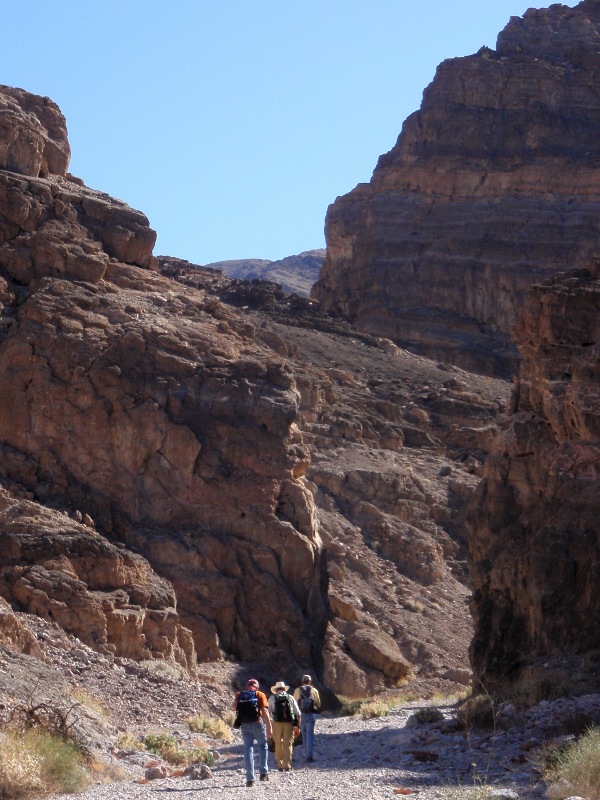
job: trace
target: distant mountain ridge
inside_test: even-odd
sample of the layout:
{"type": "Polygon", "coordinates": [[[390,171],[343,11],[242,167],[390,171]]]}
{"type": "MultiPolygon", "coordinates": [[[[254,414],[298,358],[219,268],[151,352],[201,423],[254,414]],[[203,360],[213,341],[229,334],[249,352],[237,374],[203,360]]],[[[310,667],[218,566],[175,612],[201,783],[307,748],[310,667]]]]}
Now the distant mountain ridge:
{"type": "Polygon", "coordinates": [[[323,248],[310,250],[275,261],[260,259],[251,259],[229,260],[211,263],[202,266],[220,270],[229,277],[250,280],[256,279],[272,281],[280,284],[285,291],[303,296],[309,296],[312,286],[318,280],[321,267],[327,251],[323,248]]]}

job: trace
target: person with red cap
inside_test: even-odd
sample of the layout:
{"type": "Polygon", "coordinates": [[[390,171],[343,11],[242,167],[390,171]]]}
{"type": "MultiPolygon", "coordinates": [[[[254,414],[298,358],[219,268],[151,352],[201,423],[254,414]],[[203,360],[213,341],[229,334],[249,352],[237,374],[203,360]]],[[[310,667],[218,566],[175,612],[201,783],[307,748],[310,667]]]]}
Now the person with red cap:
{"type": "Polygon", "coordinates": [[[244,749],[244,762],[246,773],[246,785],[249,787],[254,785],[255,774],[254,753],[254,741],[258,752],[259,770],[259,780],[264,781],[269,781],[268,768],[268,748],[267,739],[272,736],[272,730],[271,721],[268,709],[268,702],[265,694],[259,690],[259,682],[255,679],[249,679],[244,690],[237,692],[231,705],[237,716],[233,726],[241,730],[244,749]]]}

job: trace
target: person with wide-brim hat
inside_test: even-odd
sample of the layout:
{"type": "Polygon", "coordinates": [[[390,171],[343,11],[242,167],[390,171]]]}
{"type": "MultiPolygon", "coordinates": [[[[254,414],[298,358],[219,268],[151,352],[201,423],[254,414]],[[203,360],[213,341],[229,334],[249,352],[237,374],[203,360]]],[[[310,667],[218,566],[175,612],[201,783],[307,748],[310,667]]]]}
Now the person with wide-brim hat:
{"type": "Polygon", "coordinates": [[[272,722],[273,737],[275,746],[275,757],[279,771],[290,771],[292,767],[292,753],[294,734],[294,727],[299,726],[301,717],[299,708],[292,695],[288,694],[289,686],[281,679],[271,687],[272,694],[268,701],[268,706],[272,722]]]}

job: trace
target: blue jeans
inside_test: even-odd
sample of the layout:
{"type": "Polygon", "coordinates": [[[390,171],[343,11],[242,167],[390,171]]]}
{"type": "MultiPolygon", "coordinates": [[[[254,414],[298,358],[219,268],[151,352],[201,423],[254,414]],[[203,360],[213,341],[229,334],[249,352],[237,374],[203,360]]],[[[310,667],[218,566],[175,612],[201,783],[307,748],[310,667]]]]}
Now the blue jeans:
{"type": "Polygon", "coordinates": [[[242,736],[244,749],[244,762],[247,780],[254,780],[254,741],[256,741],[259,761],[259,774],[268,774],[268,749],[265,723],[260,721],[249,723],[243,723],[240,728],[242,736]]]}
{"type": "Polygon", "coordinates": [[[300,725],[303,742],[303,748],[305,757],[309,758],[313,758],[314,729],[315,725],[315,714],[305,712],[301,714],[301,723],[300,725]]]}

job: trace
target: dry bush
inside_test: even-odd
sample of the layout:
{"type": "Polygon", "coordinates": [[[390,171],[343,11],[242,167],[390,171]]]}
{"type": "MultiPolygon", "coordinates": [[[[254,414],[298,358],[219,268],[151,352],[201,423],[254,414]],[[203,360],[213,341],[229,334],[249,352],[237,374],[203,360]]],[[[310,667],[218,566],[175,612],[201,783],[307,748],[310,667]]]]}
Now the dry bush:
{"type": "Polygon", "coordinates": [[[107,719],[111,716],[105,705],[101,701],[87,693],[82,687],[77,687],[71,691],[71,695],[75,701],[93,711],[100,716],[107,719]]]}
{"type": "Polygon", "coordinates": [[[461,704],[457,712],[457,718],[460,724],[467,730],[476,729],[485,729],[494,728],[496,723],[496,710],[494,702],[490,696],[486,694],[479,694],[466,698],[461,704]]]}
{"type": "Polygon", "coordinates": [[[587,800],[600,800],[600,728],[592,727],[577,742],[554,754],[551,764],[546,771],[544,777],[548,785],[547,794],[551,800],[558,800],[575,795],[587,798],[587,800]]]}
{"type": "Polygon", "coordinates": [[[189,718],[185,721],[192,732],[204,734],[214,739],[221,739],[230,742],[232,739],[231,727],[222,718],[209,718],[199,714],[189,718]]]}
{"type": "Polygon", "coordinates": [[[146,750],[162,758],[169,763],[175,766],[187,766],[194,763],[204,763],[208,766],[213,766],[215,759],[213,753],[209,749],[191,748],[182,748],[173,735],[164,733],[155,733],[146,735],[144,742],[144,746],[146,750]]]}
{"type": "Polygon", "coordinates": [[[428,706],[418,710],[414,715],[418,722],[422,724],[434,723],[445,719],[443,714],[436,706],[428,706]]]}
{"type": "Polygon", "coordinates": [[[337,698],[338,699],[339,705],[335,711],[335,716],[354,716],[360,713],[360,709],[363,704],[369,702],[366,698],[358,699],[352,699],[339,694],[337,698]]]}
{"type": "Polygon", "coordinates": [[[390,709],[389,704],[379,701],[363,702],[359,707],[359,712],[363,719],[371,719],[389,715],[390,709]]]}
{"type": "Polygon", "coordinates": [[[228,709],[222,712],[221,717],[227,726],[232,727],[236,717],[236,713],[232,709],[228,709]]]}
{"type": "Polygon", "coordinates": [[[42,793],[59,792],[71,793],[84,790],[90,784],[90,775],[81,752],[75,743],[55,734],[40,729],[33,729],[26,731],[6,731],[0,739],[0,797],[9,800],[18,800],[42,793]]]}
{"type": "Polygon", "coordinates": [[[181,680],[184,676],[183,669],[179,666],[163,659],[146,659],[139,662],[140,666],[155,674],[164,676],[176,680],[181,680]]]}
{"type": "Polygon", "coordinates": [[[144,750],[144,743],[131,732],[123,732],[117,738],[115,744],[118,750],[124,750],[129,749],[140,750],[144,750]]]}

